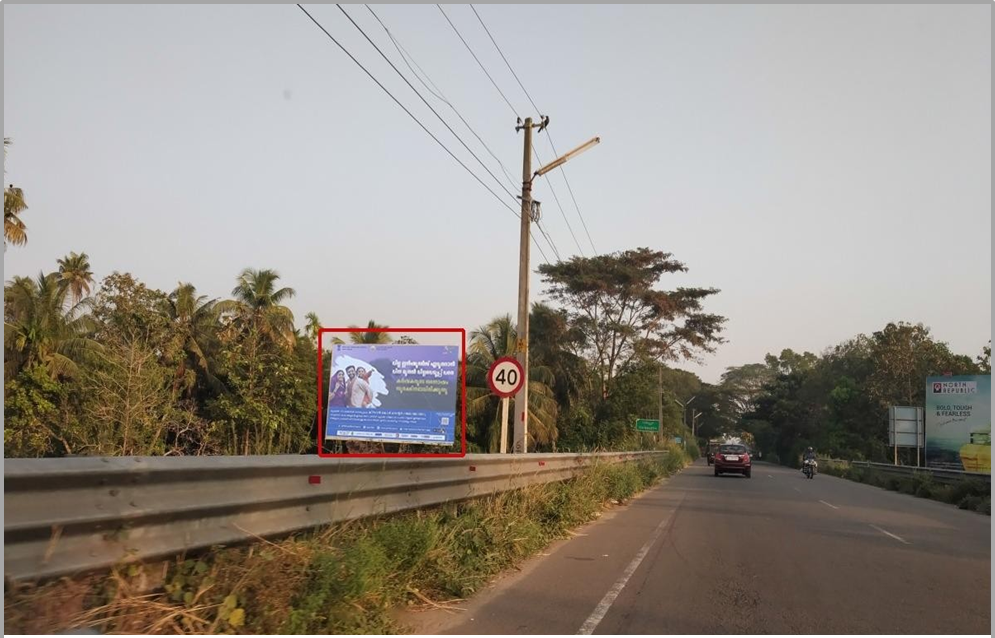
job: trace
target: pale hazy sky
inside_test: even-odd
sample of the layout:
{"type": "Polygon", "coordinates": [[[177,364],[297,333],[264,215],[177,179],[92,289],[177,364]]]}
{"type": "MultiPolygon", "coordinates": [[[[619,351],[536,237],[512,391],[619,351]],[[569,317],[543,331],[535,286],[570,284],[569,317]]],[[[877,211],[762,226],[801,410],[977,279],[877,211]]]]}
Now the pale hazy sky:
{"type": "MultiPolygon", "coordinates": [[[[707,309],[728,316],[727,343],[693,370],[714,382],[726,366],[748,363],[786,347],[815,351],[894,320],[922,321],[957,351],[975,356],[991,336],[991,6],[491,6],[477,8],[540,108],[552,117],[551,132],[560,153],[598,134],[603,144],[567,165],[568,176],[598,252],[646,246],[671,252],[691,269],[661,285],[720,287],[707,309]]],[[[519,222],[427,136],[294,6],[4,6],[4,135],[14,139],[5,178],[26,190],[29,244],[4,252],[4,277],[54,269],[57,257],[86,250],[98,279],[120,269],[166,291],[187,280],[212,297],[228,295],[242,267],[275,268],[298,293],[290,304],[299,322],[313,309],[328,327],[377,320],[392,325],[474,327],[516,308],[519,222]]],[[[521,143],[512,114],[433,5],[378,7],[379,16],[508,167],[520,177],[521,143]]],[[[471,167],[490,180],[334,6],[313,6],[310,11],[471,167]]],[[[531,108],[467,5],[446,9],[520,114],[531,108]]],[[[535,185],[549,232],[564,258],[578,251],[545,181],[535,185]]],[[[585,253],[592,253],[561,177],[553,173],[553,185],[585,253]]],[[[365,7],[347,9],[390,56],[397,54],[365,7]]],[[[432,102],[476,151],[479,146],[445,106],[432,102]]],[[[537,148],[547,162],[553,155],[542,135],[537,148]]]]}

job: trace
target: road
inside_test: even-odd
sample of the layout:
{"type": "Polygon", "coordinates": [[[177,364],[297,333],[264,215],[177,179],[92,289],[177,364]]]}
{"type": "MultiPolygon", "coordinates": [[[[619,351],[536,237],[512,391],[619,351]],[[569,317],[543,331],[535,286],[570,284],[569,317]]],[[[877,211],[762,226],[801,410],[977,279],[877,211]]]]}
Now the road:
{"type": "Polygon", "coordinates": [[[554,546],[512,575],[500,579],[455,612],[432,611],[403,618],[420,633],[471,634],[654,634],[741,633],[989,634],[991,629],[990,518],[943,504],[823,475],[809,481],[797,471],[765,464],[755,464],[752,480],[736,476],[715,477],[703,460],[579,531],[579,535],[554,546]]]}

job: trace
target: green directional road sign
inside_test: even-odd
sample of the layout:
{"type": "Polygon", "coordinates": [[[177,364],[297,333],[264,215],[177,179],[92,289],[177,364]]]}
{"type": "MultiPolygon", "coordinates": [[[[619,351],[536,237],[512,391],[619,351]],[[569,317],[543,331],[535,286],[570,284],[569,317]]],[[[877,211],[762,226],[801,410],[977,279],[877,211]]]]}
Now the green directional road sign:
{"type": "Polygon", "coordinates": [[[636,428],[638,431],[657,432],[660,430],[660,424],[658,420],[637,419],[636,424],[636,428]]]}

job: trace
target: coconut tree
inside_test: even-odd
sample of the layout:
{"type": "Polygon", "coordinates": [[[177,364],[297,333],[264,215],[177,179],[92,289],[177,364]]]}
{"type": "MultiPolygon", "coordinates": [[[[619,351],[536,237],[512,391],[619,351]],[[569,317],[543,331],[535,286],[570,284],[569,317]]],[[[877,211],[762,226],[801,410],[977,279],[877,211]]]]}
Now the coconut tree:
{"type": "Polygon", "coordinates": [[[288,287],[277,288],[277,283],[280,278],[278,273],[271,269],[258,270],[247,268],[238,277],[237,284],[232,292],[233,299],[218,302],[218,310],[233,316],[235,321],[243,329],[252,331],[271,342],[292,347],[296,341],[293,313],[282,303],[295,295],[295,291],[288,287]]]}
{"type": "MultiPolygon", "coordinates": [[[[20,218],[20,214],[28,208],[26,204],[22,189],[16,187],[11,184],[5,187],[4,193],[5,197],[5,222],[4,226],[5,246],[9,243],[16,245],[23,245],[27,242],[26,226],[20,218]]],[[[4,153],[6,158],[7,149],[11,144],[10,138],[4,137],[4,153]]],[[[4,172],[6,173],[6,164],[4,172]]]]}
{"type": "Polygon", "coordinates": [[[173,385],[174,394],[182,390],[188,394],[192,392],[196,384],[197,374],[211,387],[218,387],[219,383],[214,373],[214,363],[212,355],[215,351],[218,321],[218,301],[198,294],[193,284],[180,282],[175,290],[169,294],[163,305],[163,311],[170,320],[174,334],[182,353],[178,363],[173,385]],[[194,377],[189,374],[191,369],[195,370],[194,377]]]}
{"type": "MultiPolygon", "coordinates": [[[[515,326],[509,315],[504,315],[471,332],[467,353],[467,414],[469,418],[480,419],[486,429],[480,441],[491,453],[500,450],[501,411],[499,399],[492,394],[486,381],[487,371],[496,359],[513,354],[517,336],[515,326]]],[[[556,418],[558,410],[551,387],[554,380],[548,367],[541,365],[529,365],[529,406],[528,423],[530,445],[550,446],[557,440],[556,418]]]]}
{"type": "Polygon", "coordinates": [[[315,312],[308,312],[306,315],[305,333],[311,342],[316,342],[321,326],[320,320],[318,316],[315,312]]]}
{"type": "MultiPolygon", "coordinates": [[[[385,344],[393,342],[387,332],[374,332],[362,331],[356,326],[350,326],[351,329],[357,330],[349,333],[350,341],[355,344],[385,344]]],[[[367,330],[384,329],[390,328],[389,326],[378,324],[374,321],[370,320],[367,325],[367,330]]]]}
{"type": "Polygon", "coordinates": [[[64,258],[58,260],[60,285],[67,287],[71,294],[71,300],[73,304],[77,303],[86,295],[91,294],[90,285],[94,281],[87,254],[72,252],[64,258]]]}
{"type": "Polygon", "coordinates": [[[59,273],[41,274],[35,279],[17,276],[5,286],[5,324],[4,328],[5,378],[10,378],[26,366],[43,365],[52,377],[71,376],[78,371],[77,362],[87,353],[98,349],[97,344],[87,336],[92,329],[92,322],[86,313],[88,299],[72,304],[68,303],[66,287],[60,285],[59,273]]]}

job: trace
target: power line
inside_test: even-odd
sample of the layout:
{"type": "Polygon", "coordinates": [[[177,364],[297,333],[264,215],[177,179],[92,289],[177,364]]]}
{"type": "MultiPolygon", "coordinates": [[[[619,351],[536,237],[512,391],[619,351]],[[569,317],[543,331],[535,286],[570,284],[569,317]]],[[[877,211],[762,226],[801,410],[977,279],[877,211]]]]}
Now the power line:
{"type": "MultiPolygon", "coordinates": [[[[297,4],[298,8],[334,43],[372,80],[412,119],[452,158],[504,206],[510,210],[519,219],[521,214],[509,205],[447,147],[406,107],[354,56],[336,39],[301,5],[297,4]]],[[[533,235],[531,239],[547,264],[549,260],[533,235]]]]}
{"type": "MultiPolygon", "coordinates": [[[[517,186],[512,177],[511,177],[507,168],[500,159],[490,148],[473,128],[456,107],[451,102],[448,98],[446,98],[443,92],[432,80],[428,74],[424,70],[417,62],[414,58],[400,43],[391,32],[380,17],[377,15],[369,5],[365,5],[368,10],[373,16],[381,26],[384,30],[388,37],[394,45],[399,55],[407,66],[411,72],[415,77],[425,88],[429,92],[438,99],[444,103],[451,109],[470,131],[487,151],[495,161],[497,161],[503,172],[504,172],[505,176],[513,186],[517,186]],[[433,86],[430,87],[426,84],[425,79],[433,86]],[[418,70],[417,72],[411,65],[412,62],[418,70]],[[419,74],[419,72],[425,77],[424,81],[419,74]],[[409,57],[411,62],[410,64],[408,61],[409,57]]],[[[540,231],[542,235],[545,239],[547,243],[553,251],[555,256],[556,256],[557,260],[561,259],[558,249],[553,241],[551,237],[543,227],[539,226],[540,231]]],[[[382,56],[386,59],[386,57],[374,43],[374,47],[378,49],[382,56]]],[[[563,212],[562,205],[561,207],[557,198],[557,203],[560,207],[561,213],[563,212]]],[[[347,13],[340,6],[339,8],[345,13],[347,17],[349,17],[347,13]]],[[[356,23],[350,17],[350,21],[356,26],[356,23]]],[[[392,64],[390,65],[397,71],[396,67],[392,64]]],[[[450,24],[455,30],[455,26],[450,22],[450,24]]],[[[445,13],[443,10],[443,14],[445,17],[445,13]]],[[[370,40],[367,36],[367,40],[370,41],[370,40]]],[[[465,39],[463,44],[466,44],[465,39]]],[[[364,32],[363,34],[365,37],[366,35],[364,32]]],[[[542,251],[540,247],[540,254],[542,251]]],[[[388,63],[391,62],[387,59],[388,63]]],[[[456,136],[455,132],[452,133],[456,136]]],[[[493,174],[490,175],[494,178],[493,174]]],[[[459,33],[457,30],[457,36],[459,33]]],[[[536,243],[536,244],[538,248],[538,243],[536,243]]],[[[362,34],[362,30],[360,29],[360,30],[362,34]]],[[[398,71],[399,75],[401,73],[398,71]]],[[[453,131],[450,129],[451,133],[453,131]]],[[[411,88],[414,90],[414,87],[411,88]]],[[[439,8],[441,9],[441,5],[439,8]]],[[[409,82],[409,86],[411,86],[409,82]]],[[[478,158],[478,162],[480,161],[478,158]]],[[[555,192],[554,197],[555,199],[555,192]]],[[[478,62],[479,65],[479,59],[478,62]]],[[[572,234],[572,228],[571,231],[572,234]]]]}
{"type": "MultiPolygon", "coordinates": [[[[439,4],[436,5],[451,27],[478,65],[488,79],[501,96],[512,112],[517,116],[517,112],[506,95],[504,93],[457,28],[439,4]]],[[[552,193],[563,218],[574,241],[583,256],[583,250],[577,240],[553,187],[552,183],[547,174],[544,178],[552,193]]],[[[544,164],[533,145],[533,152],[540,166],[544,164]]],[[[551,238],[544,232],[547,239],[551,244],[551,238]]]]}
{"type": "Polygon", "coordinates": [[[535,221],[536,225],[539,229],[541,234],[545,237],[547,241],[552,247],[557,261],[562,261],[559,252],[552,241],[551,237],[550,237],[545,229],[539,221],[535,221]]]}
{"type": "MultiPolygon", "coordinates": [[[[544,176],[559,210],[567,226],[569,232],[582,256],[584,256],[583,250],[574,233],[554,188],[549,180],[548,175],[544,175],[544,176]]],[[[533,152],[540,167],[544,165],[533,145],[533,152]]]]}
{"type": "Polygon", "coordinates": [[[431,105],[417,89],[383,52],[379,47],[353,19],[339,3],[337,7],[380,55],[391,67],[431,111],[439,120],[481,166],[501,187],[512,200],[515,200],[515,195],[506,189],[503,184],[484,163],[431,105]]]}
{"type": "MultiPolygon", "coordinates": [[[[474,6],[471,4],[470,6],[478,20],[499,53],[520,87],[537,113],[542,113],[516,73],[474,6]]],[[[565,171],[561,165],[559,170],[565,182],[586,234],[591,246],[595,253],[597,252],[583,216],[580,210],[565,171]]],[[[560,157],[557,151],[550,132],[547,127],[546,133],[555,157],[560,157]]]]}
{"type": "Polygon", "coordinates": [[[518,118],[518,113],[510,101],[490,75],[459,31],[442,8],[440,4],[436,4],[448,23],[470,53],[481,69],[504,100],[514,115],[518,118]]]}
{"type": "MultiPolygon", "coordinates": [[[[336,6],[400,77],[443,124],[494,180],[500,184],[510,198],[515,199],[514,195],[505,188],[494,174],[442,117],[416,88],[366,33],[341,5],[337,4],[336,6]]],[[[558,251],[548,234],[542,233],[554,252],[558,257],[558,251]]]]}
{"type": "MultiPolygon", "coordinates": [[[[532,99],[488,29],[479,14],[474,7],[470,5],[478,20],[499,53],[532,105],[538,115],[540,112],[532,99]]],[[[584,255],[583,249],[578,241],[551,181],[548,175],[544,175],[547,185],[550,189],[555,201],[574,242],[582,256],[584,255]]],[[[448,17],[446,16],[451,25],[486,75],[511,108],[510,102],[487,71],[486,69],[460,34],[448,17]]],[[[534,146],[533,145],[533,152],[539,165],[545,165],[534,146]]]]}
{"type": "MultiPolygon", "coordinates": [[[[598,253],[587,227],[586,222],[580,210],[575,196],[562,164],[559,169],[559,170],[565,182],[574,205],[580,219],[585,232],[585,233],[596,256],[598,253]]],[[[554,155],[559,156],[552,139],[547,128],[547,137],[554,152],[554,155]]]]}
{"type": "Polygon", "coordinates": [[[380,24],[392,42],[405,63],[422,85],[438,99],[450,106],[452,106],[442,93],[442,90],[435,84],[424,70],[404,47],[400,43],[394,36],[382,20],[372,9],[369,5],[364,5],[368,10],[380,24]],[[431,88],[412,67],[410,63],[414,63],[418,70],[428,81],[431,85],[431,88]]]}
{"type": "MultiPolygon", "coordinates": [[[[535,246],[539,251],[542,257],[544,262],[550,266],[549,261],[545,253],[542,249],[539,243],[536,239],[534,235],[530,231],[530,238],[535,246]]],[[[549,238],[547,236],[547,242],[549,242],[549,238]]],[[[552,244],[550,241],[550,245],[552,248],[552,244]]]]}
{"type": "MultiPolygon", "coordinates": [[[[514,115],[518,117],[517,111],[478,57],[452,21],[441,6],[440,3],[436,5],[454,32],[463,44],[492,85],[502,98],[514,115]]],[[[550,236],[542,229],[541,230],[555,252],[558,252],[555,247],[550,236]]],[[[547,175],[545,176],[547,183],[553,192],[552,185],[547,175]]],[[[534,146],[533,151],[536,155],[538,162],[542,165],[534,146]]],[[[561,212],[566,222],[566,217],[561,205],[560,208],[561,212]]],[[[554,190],[554,197],[559,207],[559,202],[554,190]]],[[[570,223],[567,221],[568,229],[570,223]]]]}
{"type": "Polygon", "coordinates": [[[536,105],[515,72],[483,21],[479,14],[472,4],[470,6],[475,15],[504,61],[521,88],[526,95],[538,115],[541,112],[536,105]]]}
{"type": "Polygon", "coordinates": [[[457,116],[497,163],[512,186],[517,188],[519,186],[511,176],[509,171],[502,161],[492,150],[458,110],[445,95],[413,57],[395,37],[381,19],[370,6],[366,5],[368,10],[380,24],[394,45],[400,56],[416,79],[434,96],[448,106],[457,116]],[[412,62],[418,70],[412,67],[412,62]],[[421,79],[423,74],[425,80],[421,79]]]}

